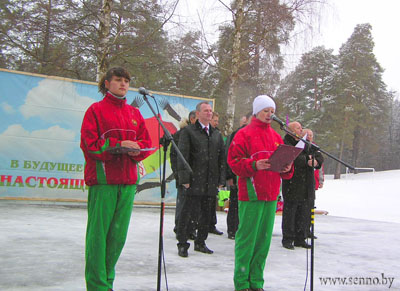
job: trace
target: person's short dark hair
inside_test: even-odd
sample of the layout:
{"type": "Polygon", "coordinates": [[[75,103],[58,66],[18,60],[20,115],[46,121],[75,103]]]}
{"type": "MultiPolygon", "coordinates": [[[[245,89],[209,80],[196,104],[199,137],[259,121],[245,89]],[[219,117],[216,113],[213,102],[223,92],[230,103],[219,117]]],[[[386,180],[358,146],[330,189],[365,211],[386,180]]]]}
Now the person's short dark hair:
{"type": "Polygon", "coordinates": [[[105,75],[103,75],[98,84],[99,92],[101,92],[104,96],[107,92],[108,90],[109,89],[105,88],[105,83],[106,79],[109,83],[110,82],[113,76],[122,77],[130,81],[131,80],[131,76],[129,72],[125,69],[121,67],[113,67],[107,71],[105,75]]]}
{"type": "Polygon", "coordinates": [[[191,119],[192,118],[196,117],[196,110],[192,110],[189,114],[188,117],[189,123],[191,119]]]}
{"type": "Polygon", "coordinates": [[[202,104],[206,104],[209,105],[209,102],[205,101],[203,101],[199,103],[196,105],[196,111],[200,112],[200,109],[202,104]]]}
{"type": "Polygon", "coordinates": [[[214,111],[213,112],[212,118],[216,117],[214,116],[219,117],[219,113],[214,111]]]}
{"type": "Polygon", "coordinates": [[[243,116],[245,116],[247,120],[253,115],[252,112],[253,111],[249,111],[248,113],[243,116]]]}

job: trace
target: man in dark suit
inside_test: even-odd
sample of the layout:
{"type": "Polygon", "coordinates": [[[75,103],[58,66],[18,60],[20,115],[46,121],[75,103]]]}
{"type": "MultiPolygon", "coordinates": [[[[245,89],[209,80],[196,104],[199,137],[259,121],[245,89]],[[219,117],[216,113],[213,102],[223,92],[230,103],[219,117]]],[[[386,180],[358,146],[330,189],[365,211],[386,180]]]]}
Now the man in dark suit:
{"type": "MultiPolygon", "coordinates": [[[[217,224],[217,220],[216,207],[214,207],[211,211],[210,215],[211,215],[210,223],[209,228],[209,233],[212,233],[218,235],[222,235],[223,233],[222,231],[218,230],[216,226],[217,224]]],[[[218,128],[219,120],[219,115],[218,113],[214,111],[212,115],[212,120],[211,118],[210,124],[214,129],[220,131],[218,128]]],[[[215,197],[215,205],[217,205],[216,203],[217,201],[217,197],[215,197]]]]}
{"type": "MultiPolygon", "coordinates": [[[[177,193],[175,215],[175,224],[174,231],[176,234],[179,218],[180,220],[180,215],[182,211],[182,207],[185,196],[183,195],[184,193],[183,185],[179,184],[179,180],[177,164],[178,158],[176,150],[171,146],[170,153],[170,158],[171,166],[176,182],[177,193]]],[[[196,115],[196,111],[194,110],[188,114],[188,120],[184,120],[180,125],[180,128],[173,136],[174,141],[178,146],[179,142],[179,138],[180,134],[185,127],[190,124],[194,124],[197,120],[196,115]]],[[[194,240],[196,236],[196,228],[197,220],[194,216],[190,219],[189,230],[189,238],[194,240]]]]}
{"type": "MultiPolygon", "coordinates": [[[[293,177],[289,180],[283,180],[282,185],[282,192],[284,201],[284,205],[282,217],[282,243],[283,247],[288,249],[293,250],[295,246],[306,248],[312,247],[305,241],[308,234],[307,228],[308,226],[308,218],[311,214],[309,210],[309,203],[310,199],[314,199],[315,189],[314,168],[319,169],[324,161],[321,153],[306,146],[305,148],[294,161],[294,172],[293,177]],[[311,159],[314,154],[315,159],[311,159]]],[[[299,122],[291,122],[288,127],[299,137],[303,137],[302,127],[299,122]]],[[[283,143],[295,146],[299,140],[286,133],[283,143]]]]}
{"type": "Polygon", "coordinates": [[[212,118],[212,110],[211,105],[207,102],[200,102],[196,107],[196,112],[197,120],[195,124],[189,125],[182,130],[179,139],[179,148],[183,156],[192,168],[193,172],[189,173],[185,168],[181,160],[178,160],[178,167],[179,183],[183,185],[185,198],[182,206],[182,210],[177,229],[178,251],[179,256],[184,257],[188,257],[188,249],[190,245],[187,241],[189,236],[188,229],[190,218],[193,212],[198,212],[198,227],[197,236],[194,243],[194,250],[209,254],[214,253],[206,246],[205,242],[208,236],[208,230],[210,222],[210,214],[212,207],[215,207],[215,198],[219,190],[225,183],[225,158],[224,143],[220,132],[209,125],[212,118]]]}

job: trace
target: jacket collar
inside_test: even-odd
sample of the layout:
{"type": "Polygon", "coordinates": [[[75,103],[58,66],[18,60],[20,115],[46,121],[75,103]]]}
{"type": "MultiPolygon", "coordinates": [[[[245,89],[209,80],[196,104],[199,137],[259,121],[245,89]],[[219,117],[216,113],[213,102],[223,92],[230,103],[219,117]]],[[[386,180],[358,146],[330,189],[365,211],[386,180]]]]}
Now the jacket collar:
{"type": "Polygon", "coordinates": [[[258,127],[262,129],[269,129],[271,127],[270,124],[266,123],[263,122],[258,119],[259,118],[253,117],[251,120],[250,126],[251,125],[255,127],[258,127]]]}
{"type": "Polygon", "coordinates": [[[126,98],[121,99],[117,98],[110,93],[109,92],[105,95],[104,100],[106,100],[108,102],[113,104],[117,106],[122,106],[126,104],[126,98]]]}
{"type": "Polygon", "coordinates": [[[286,141],[290,143],[292,145],[296,145],[298,141],[295,140],[295,138],[288,134],[286,134],[284,138],[285,140],[286,141]]]}
{"type": "MultiPolygon", "coordinates": [[[[200,120],[196,120],[195,124],[194,124],[196,128],[200,130],[200,131],[204,129],[203,128],[199,121],[200,120]]],[[[209,135],[210,137],[215,130],[209,123],[208,129],[209,127],[209,135]]]]}

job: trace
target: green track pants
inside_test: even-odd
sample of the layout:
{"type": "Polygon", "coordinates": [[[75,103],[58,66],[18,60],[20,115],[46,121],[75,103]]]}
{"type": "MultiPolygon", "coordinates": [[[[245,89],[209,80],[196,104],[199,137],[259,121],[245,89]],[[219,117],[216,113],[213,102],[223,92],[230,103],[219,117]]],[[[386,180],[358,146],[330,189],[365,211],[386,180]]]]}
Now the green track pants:
{"type": "Polygon", "coordinates": [[[236,291],[248,288],[256,289],[257,288],[263,288],[264,282],[263,273],[270,246],[275,217],[277,201],[239,201],[239,225],[235,239],[235,260],[234,283],[236,291]]]}
{"type": "Polygon", "coordinates": [[[86,235],[86,250],[85,255],[86,261],[85,272],[87,291],[106,291],[113,288],[113,283],[115,276],[115,266],[125,243],[133,205],[136,189],[136,185],[95,185],[89,187],[88,202],[88,215],[86,235]]]}

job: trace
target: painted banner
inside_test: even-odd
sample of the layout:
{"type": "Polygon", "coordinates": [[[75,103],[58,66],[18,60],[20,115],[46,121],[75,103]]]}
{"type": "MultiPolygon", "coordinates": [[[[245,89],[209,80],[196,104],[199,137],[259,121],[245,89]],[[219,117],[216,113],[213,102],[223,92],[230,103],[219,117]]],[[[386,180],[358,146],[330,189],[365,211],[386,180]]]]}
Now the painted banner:
{"type": "MultiPolygon", "coordinates": [[[[0,69],[0,199],[33,199],[77,201],[87,200],[87,187],[83,181],[84,159],[80,146],[80,129],[84,114],[89,106],[103,98],[99,92],[96,83],[39,75],[28,74],[0,69]]],[[[152,112],[137,90],[131,88],[127,95],[127,102],[139,108],[144,118],[152,140],[152,147],[156,148],[149,157],[140,163],[141,179],[135,201],[140,202],[158,203],[161,197],[160,180],[162,164],[163,149],[159,145],[159,140],[164,134],[152,112]]],[[[213,107],[214,100],[195,97],[152,92],[155,98],[150,100],[167,129],[173,134],[178,130],[181,120],[188,117],[189,112],[200,102],[207,99],[213,107]]],[[[165,202],[174,204],[176,197],[176,189],[169,161],[167,162],[166,177],[168,176],[165,202]]],[[[167,156],[169,160],[169,149],[167,156]]]]}

